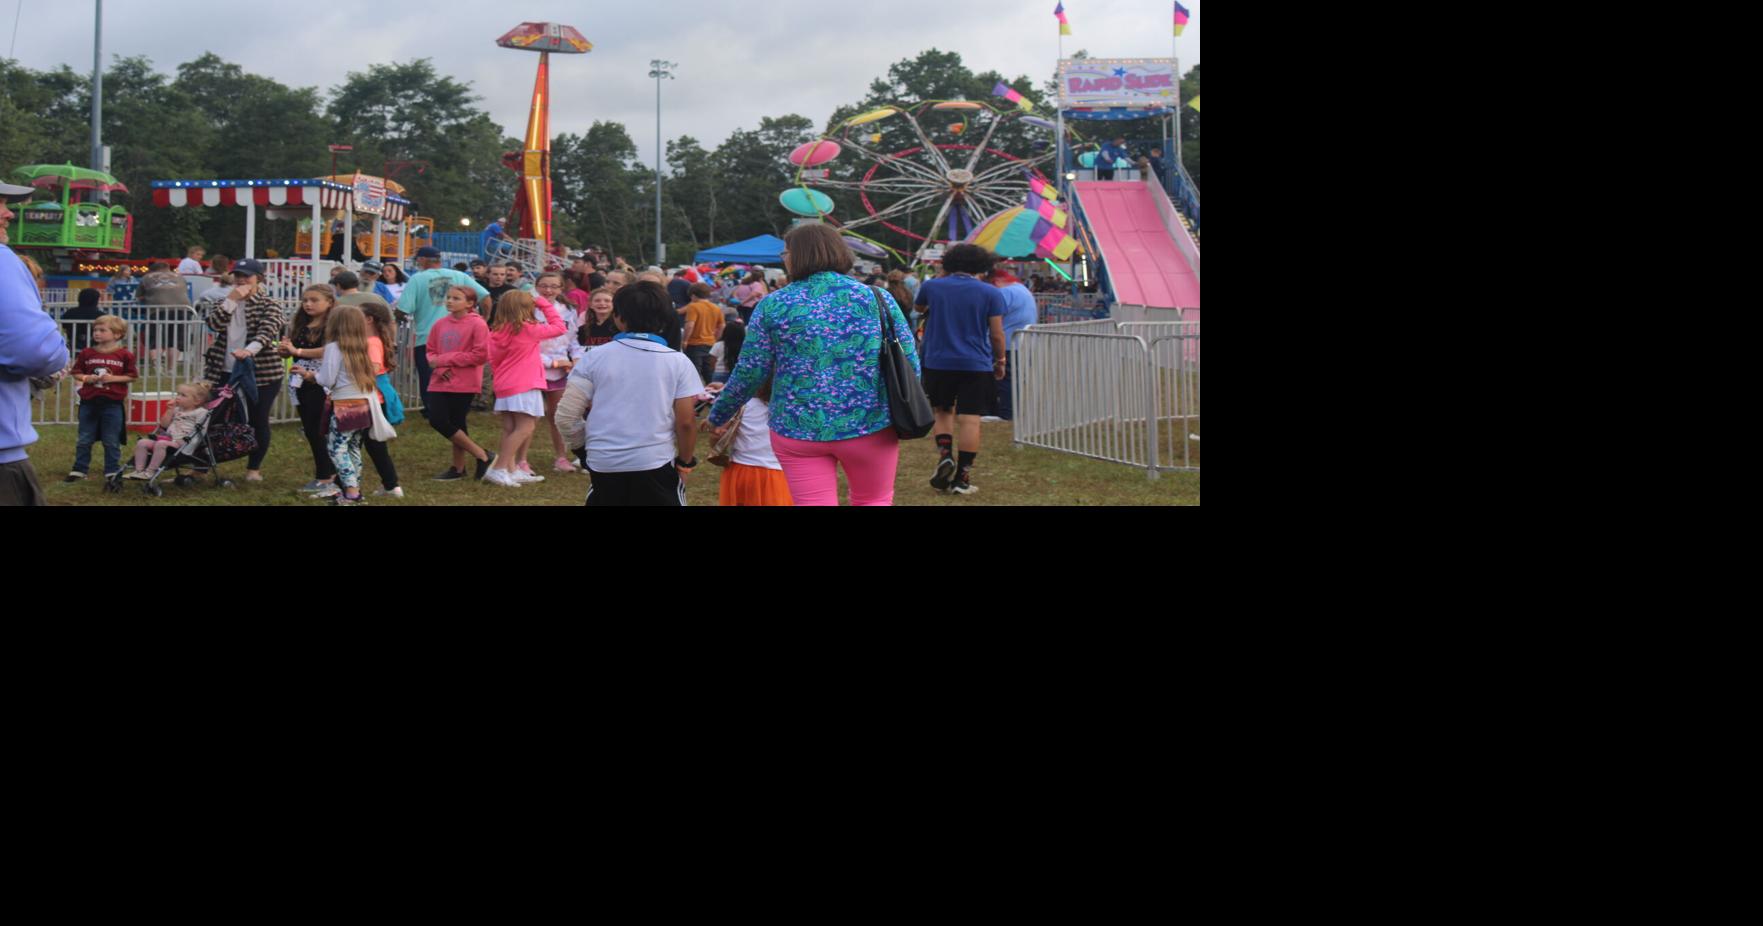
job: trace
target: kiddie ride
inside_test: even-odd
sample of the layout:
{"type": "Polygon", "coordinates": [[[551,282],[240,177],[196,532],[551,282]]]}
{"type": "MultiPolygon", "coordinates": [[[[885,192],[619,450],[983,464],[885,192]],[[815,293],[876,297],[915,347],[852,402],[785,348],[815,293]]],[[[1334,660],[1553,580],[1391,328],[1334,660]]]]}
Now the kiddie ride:
{"type": "Polygon", "coordinates": [[[107,254],[128,253],[132,244],[132,216],[125,207],[96,201],[99,194],[128,193],[128,188],[109,173],[67,165],[35,165],[18,168],[13,175],[38,190],[31,200],[13,208],[18,217],[11,229],[12,247],[55,252],[55,261],[39,261],[46,265],[67,263],[76,258],[92,259],[107,254]]]}
{"type": "MultiPolygon", "coordinates": [[[[364,215],[355,219],[354,240],[355,254],[370,257],[378,255],[387,260],[395,260],[401,254],[412,254],[434,242],[435,220],[431,217],[409,216],[403,224],[402,241],[399,228],[382,226],[380,246],[375,249],[372,216],[364,215]]],[[[325,211],[318,252],[323,255],[337,255],[341,252],[335,239],[345,221],[343,210],[335,209],[325,211]]],[[[312,220],[303,216],[299,221],[294,253],[312,254],[312,220]]],[[[320,179],[353,187],[362,174],[344,174],[320,179]]],[[[399,184],[386,179],[384,185],[386,192],[402,198],[407,191],[399,184]]]]}

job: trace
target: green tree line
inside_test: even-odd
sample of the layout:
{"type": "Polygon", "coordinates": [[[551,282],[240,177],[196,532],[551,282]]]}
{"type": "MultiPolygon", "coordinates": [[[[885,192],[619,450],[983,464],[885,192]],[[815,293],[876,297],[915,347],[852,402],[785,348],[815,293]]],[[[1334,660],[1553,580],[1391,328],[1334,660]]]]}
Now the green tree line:
{"type": "MultiPolygon", "coordinates": [[[[361,171],[394,179],[443,232],[505,214],[513,201],[517,176],[501,164],[502,153],[521,148],[487,114],[470,86],[437,72],[429,59],[370,66],[326,90],[289,87],[209,53],[163,74],[146,57],[118,57],[105,74],[103,129],[114,172],[134,193],[127,201],[136,217],[134,256],[173,256],[199,242],[214,252],[235,253],[245,238],[243,209],[160,209],[151,204],[150,181],[162,179],[246,179],[319,176],[331,172],[330,144],[354,147],[336,160],[338,172],[361,171]]],[[[761,117],[754,128],[740,128],[712,150],[689,134],[667,141],[662,204],[663,235],[671,263],[685,260],[698,250],[763,234],[783,234],[794,220],[776,198],[795,181],[788,152],[875,105],[939,99],[992,100],[992,87],[1003,81],[1030,98],[1043,114],[1050,84],[1038,89],[1028,77],[968,70],[958,53],[931,49],[891,66],[861,99],[837,109],[821,127],[800,114],[761,117]]],[[[638,264],[654,262],[655,191],[653,166],[641,163],[627,127],[600,120],[581,133],[554,137],[552,166],[557,236],[568,247],[598,246],[638,264]]],[[[31,163],[89,162],[90,79],[68,67],[39,72],[0,60],[0,172],[31,163]]],[[[294,223],[259,223],[260,251],[293,252],[294,223]]],[[[996,135],[992,146],[1026,154],[1048,143],[1019,125],[996,135]]],[[[1199,117],[1188,109],[1184,129],[1185,159],[1197,182],[1199,175],[1199,117]]],[[[877,150],[896,151],[918,144],[903,127],[882,122],[877,150]]],[[[868,164],[848,156],[831,165],[837,177],[856,177],[868,164]]],[[[838,194],[836,216],[862,215],[856,196],[838,194]]],[[[1199,93],[1197,66],[1184,77],[1184,99],[1199,93]]],[[[901,248],[909,243],[868,228],[865,233],[901,248]]]]}

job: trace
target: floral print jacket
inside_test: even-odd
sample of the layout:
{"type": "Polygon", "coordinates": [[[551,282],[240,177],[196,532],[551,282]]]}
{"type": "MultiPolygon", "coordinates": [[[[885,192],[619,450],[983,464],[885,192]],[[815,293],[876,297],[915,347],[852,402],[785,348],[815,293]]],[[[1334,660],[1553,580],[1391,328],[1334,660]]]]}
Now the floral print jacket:
{"type": "MultiPolygon", "coordinates": [[[[714,427],[727,423],[769,378],[773,381],[770,430],[788,438],[821,443],[865,437],[893,426],[881,373],[882,328],[877,308],[877,292],[846,276],[826,271],[779,290],[761,301],[753,313],[737,366],[709,416],[714,427]]],[[[907,321],[891,296],[881,291],[881,306],[892,315],[894,330],[915,370],[921,366],[907,321]]]]}

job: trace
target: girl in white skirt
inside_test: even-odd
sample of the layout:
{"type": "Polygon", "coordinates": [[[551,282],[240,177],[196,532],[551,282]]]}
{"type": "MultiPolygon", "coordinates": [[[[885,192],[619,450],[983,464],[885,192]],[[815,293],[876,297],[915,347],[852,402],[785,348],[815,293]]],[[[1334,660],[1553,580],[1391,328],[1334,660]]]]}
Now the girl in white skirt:
{"type": "Polygon", "coordinates": [[[506,488],[545,481],[543,477],[523,472],[517,467],[533,438],[536,422],[545,416],[544,390],[546,379],[541,353],[542,342],[568,332],[568,328],[549,299],[517,290],[503,294],[494,309],[490,321],[489,355],[496,395],[494,410],[502,424],[503,437],[496,460],[483,481],[506,488]],[[535,304],[547,320],[542,324],[535,321],[535,304]]]}

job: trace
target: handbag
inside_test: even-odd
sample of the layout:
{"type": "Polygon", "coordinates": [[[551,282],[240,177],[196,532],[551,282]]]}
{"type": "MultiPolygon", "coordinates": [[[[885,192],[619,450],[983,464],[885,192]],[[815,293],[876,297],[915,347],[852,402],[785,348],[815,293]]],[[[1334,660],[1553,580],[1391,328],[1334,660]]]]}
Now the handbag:
{"type": "Polygon", "coordinates": [[[371,403],[366,399],[345,399],[332,401],[332,413],[336,422],[335,430],[339,433],[347,433],[369,429],[373,426],[371,403]]]}
{"type": "Polygon", "coordinates": [[[255,431],[249,422],[249,401],[232,393],[231,387],[223,388],[219,407],[212,412],[207,426],[205,439],[217,463],[224,463],[247,457],[257,449],[258,443],[255,431]]]}
{"type": "Polygon", "coordinates": [[[381,373],[376,378],[376,382],[379,392],[385,399],[383,408],[384,416],[389,424],[396,425],[402,424],[405,419],[405,411],[401,398],[393,385],[390,373],[381,373]]]}
{"type": "Polygon", "coordinates": [[[711,464],[725,468],[732,463],[732,453],[735,442],[739,435],[745,408],[735,414],[728,424],[728,429],[722,437],[716,439],[709,453],[705,459],[711,464]]]}
{"type": "Polygon", "coordinates": [[[920,439],[928,435],[935,425],[935,416],[921,382],[905,353],[883,300],[883,291],[878,287],[872,287],[881,322],[883,343],[880,361],[882,376],[887,393],[890,415],[897,435],[904,440],[920,439]]]}
{"type": "Polygon", "coordinates": [[[370,400],[369,405],[372,417],[372,425],[368,435],[373,441],[384,443],[396,439],[398,434],[389,421],[381,406],[380,402],[370,400]]]}

